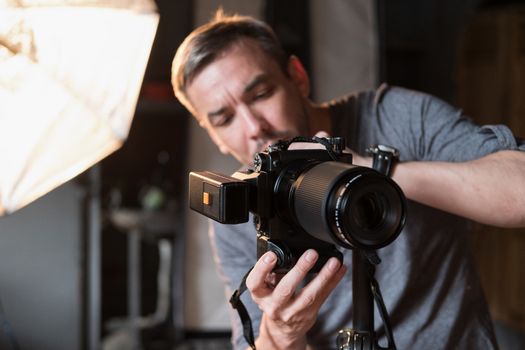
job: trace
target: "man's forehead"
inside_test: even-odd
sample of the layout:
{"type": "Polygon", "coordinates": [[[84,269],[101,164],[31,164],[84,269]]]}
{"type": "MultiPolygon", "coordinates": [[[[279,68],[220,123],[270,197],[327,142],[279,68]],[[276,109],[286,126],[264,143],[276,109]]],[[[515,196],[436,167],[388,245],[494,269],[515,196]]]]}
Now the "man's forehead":
{"type": "MultiPolygon", "coordinates": [[[[187,88],[188,96],[195,108],[199,110],[200,104],[213,104],[222,103],[230,98],[234,99],[239,98],[255,89],[259,85],[270,81],[276,72],[272,73],[275,69],[269,66],[265,65],[256,58],[249,54],[250,57],[244,56],[244,52],[229,51],[229,55],[224,55],[208,65],[197,74],[187,88]]],[[[214,109],[223,108],[222,104],[210,108],[214,109]]],[[[200,113],[209,112],[200,110],[200,113]]]]}

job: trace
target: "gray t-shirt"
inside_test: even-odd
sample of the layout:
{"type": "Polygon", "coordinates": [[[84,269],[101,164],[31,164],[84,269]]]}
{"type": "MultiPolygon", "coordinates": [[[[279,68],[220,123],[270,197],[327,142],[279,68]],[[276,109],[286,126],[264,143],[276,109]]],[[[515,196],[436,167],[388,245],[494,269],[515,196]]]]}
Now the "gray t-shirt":
{"type": "MultiPolygon", "coordinates": [[[[397,349],[497,349],[490,316],[467,244],[468,220],[410,201],[408,201],[406,226],[394,242],[378,251],[382,263],[376,268],[376,274],[391,321],[397,349]]],[[[506,126],[478,126],[447,104],[429,95],[409,90],[382,85],[378,90],[349,95],[330,104],[333,136],[345,136],[348,147],[362,155],[370,144],[380,143],[393,146],[400,150],[401,161],[464,161],[478,158],[502,149],[525,150],[525,143],[517,140],[506,126]]],[[[243,276],[256,263],[256,233],[250,217],[248,223],[236,225],[213,224],[209,232],[220,275],[225,284],[228,298],[238,286],[243,276]]],[[[349,271],[321,308],[318,319],[307,335],[309,344],[318,349],[334,349],[338,330],[352,327],[352,250],[341,249],[349,271]]],[[[238,314],[230,308],[232,320],[232,341],[235,349],[247,348],[238,314]]],[[[248,310],[257,336],[262,313],[246,292],[242,299],[248,310]]],[[[381,346],[386,346],[381,318],[375,307],[375,327],[381,346]]]]}

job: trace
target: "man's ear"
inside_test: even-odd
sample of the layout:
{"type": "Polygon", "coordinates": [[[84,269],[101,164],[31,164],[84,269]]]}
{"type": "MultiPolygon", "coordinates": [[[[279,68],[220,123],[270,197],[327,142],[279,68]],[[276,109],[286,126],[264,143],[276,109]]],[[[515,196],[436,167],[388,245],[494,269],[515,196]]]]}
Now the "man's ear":
{"type": "Polygon", "coordinates": [[[303,65],[297,56],[291,55],[288,61],[288,73],[296,85],[303,96],[304,97],[308,97],[310,93],[310,83],[308,75],[303,65]]]}

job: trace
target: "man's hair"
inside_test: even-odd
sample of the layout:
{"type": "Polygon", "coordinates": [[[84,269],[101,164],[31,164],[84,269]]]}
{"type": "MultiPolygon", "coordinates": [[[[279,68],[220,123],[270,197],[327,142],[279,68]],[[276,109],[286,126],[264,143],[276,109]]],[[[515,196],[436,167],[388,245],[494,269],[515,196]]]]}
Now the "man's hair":
{"type": "Polygon", "coordinates": [[[279,42],[274,32],[267,24],[252,17],[236,15],[225,15],[220,8],[212,20],[194,30],[183,42],[179,47],[175,55],[172,66],[172,83],[176,97],[192,114],[196,115],[187,95],[186,88],[196,76],[200,72],[220,55],[237,43],[244,39],[253,39],[265,53],[275,60],[286,75],[287,73],[287,61],[288,57],[279,42]]]}

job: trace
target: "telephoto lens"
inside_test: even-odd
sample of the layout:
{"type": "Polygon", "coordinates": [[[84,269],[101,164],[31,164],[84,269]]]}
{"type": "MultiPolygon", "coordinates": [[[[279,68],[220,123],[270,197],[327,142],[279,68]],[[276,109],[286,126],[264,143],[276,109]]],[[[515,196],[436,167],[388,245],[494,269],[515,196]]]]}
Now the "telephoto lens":
{"type": "Polygon", "coordinates": [[[288,213],[305,232],[321,240],[341,246],[345,248],[376,249],[386,246],[394,240],[400,233],[405,222],[406,201],[402,191],[393,180],[372,169],[341,162],[327,161],[308,166],[296,171],[282,171],[281,177],[291,176],[293,180],[283,178],[277,180],[278,199],[287,201],[288,213]]]}

